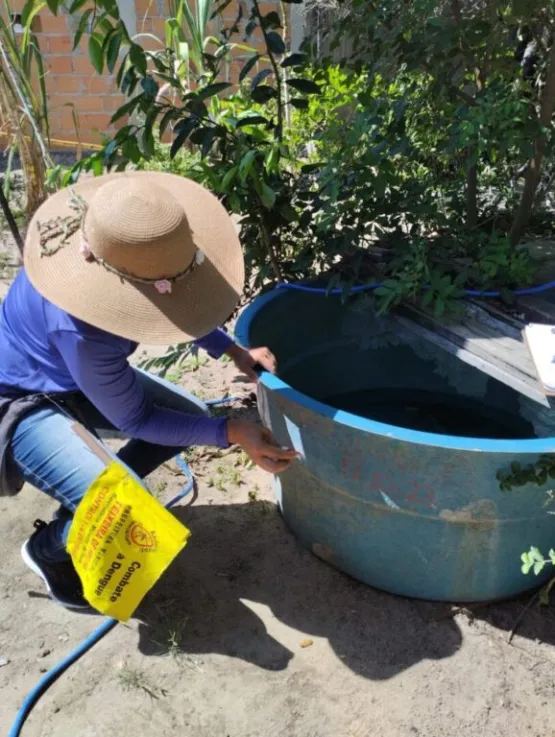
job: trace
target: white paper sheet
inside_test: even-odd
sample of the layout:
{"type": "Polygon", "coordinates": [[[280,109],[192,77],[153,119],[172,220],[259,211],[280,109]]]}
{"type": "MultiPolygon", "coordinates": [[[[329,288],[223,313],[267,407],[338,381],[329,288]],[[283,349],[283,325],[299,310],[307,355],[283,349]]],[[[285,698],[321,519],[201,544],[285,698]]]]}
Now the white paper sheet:
{"type": "Polygon", "coordinates": [[[534,363],[538,377],[545,390],[550,393],[555,393],[555,325],[531,324],[525,328],[524,333],[526,342],[534,363]]]}

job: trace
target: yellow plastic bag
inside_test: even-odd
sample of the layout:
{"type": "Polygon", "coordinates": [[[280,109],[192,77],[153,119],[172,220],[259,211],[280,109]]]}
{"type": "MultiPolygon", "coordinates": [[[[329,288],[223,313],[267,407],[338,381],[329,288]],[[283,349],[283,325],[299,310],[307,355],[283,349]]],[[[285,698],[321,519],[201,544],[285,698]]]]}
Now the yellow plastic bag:
{"type": "Polygon", "coordinates": [[[77,508],[70,530],[67,547],[83,585],[85,598],[96,609],[121,621],[127,621],[146,594],[186,544],[190,534],[189,530],[183,525],[154,498],[118,463],[112,462],[90,487],[77,508]]]}

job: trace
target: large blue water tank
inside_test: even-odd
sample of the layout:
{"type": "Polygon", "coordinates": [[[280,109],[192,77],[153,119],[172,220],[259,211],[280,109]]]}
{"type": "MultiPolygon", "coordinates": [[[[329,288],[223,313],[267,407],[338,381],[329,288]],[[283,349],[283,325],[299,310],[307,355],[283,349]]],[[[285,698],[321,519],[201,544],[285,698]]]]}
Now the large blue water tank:
{"type": "Polygon", "coordinates": [[[280,378],[264,374],[259,385],[260,414],[282,445],[294,445],[304,457],[274,481],[277,500],[288,526],[316,555],[361,581],[393,593],[427,599],[460,602],[485,601],[511,596],[538,584],[541,579],[522,575],[520,554],[534,544],[545,552],[555,543],[553,519],[545,505],[550,484],[502,492],[496,474],[514,462],[526,465],[555,450],[555,421],[552,412],[414,334],[394,318],[377,318],[372,300],[364,297],[345,304],[338,298],[282,290],[256,299],[244,312],[237,326],[237,337],[248,346],[269,345],[279,359],[280,378]],[[422,415],[422,397],[434,397],[435,417],[422,415]],[[469,436],[468,407],[476,421],[474,436],[469,436]],[[410,418],[410,396],[415,397],[416,417],[410,418]],[[404,414],[399,415],[399,397],[405,397],[404,414]],[[381,421],[372,420],[372,407],[378,408],[381,421]],[[397,423],[396,417],[409,417],[407,427],[397,423]],[[478,437],[489,433],[494,428],[496,437],[478,437]],[[442,421],[449,433],[442,432],[442,421]]]}

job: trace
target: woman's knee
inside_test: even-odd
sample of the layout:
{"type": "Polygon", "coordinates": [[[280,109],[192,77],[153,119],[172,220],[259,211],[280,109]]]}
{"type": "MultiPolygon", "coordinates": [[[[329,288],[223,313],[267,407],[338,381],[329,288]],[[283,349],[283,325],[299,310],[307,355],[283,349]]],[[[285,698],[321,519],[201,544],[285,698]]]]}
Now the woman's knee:
{"type": "Polygon", "coordinates": [[[41,410],[24,418],[16,429],[10,446],[11,458],[26,481],[56,500],[69,510],[74,511],[89,487],[105,468],[107,459],[112,455],[97,439],[71,418],[57,411],[41,410]]]}

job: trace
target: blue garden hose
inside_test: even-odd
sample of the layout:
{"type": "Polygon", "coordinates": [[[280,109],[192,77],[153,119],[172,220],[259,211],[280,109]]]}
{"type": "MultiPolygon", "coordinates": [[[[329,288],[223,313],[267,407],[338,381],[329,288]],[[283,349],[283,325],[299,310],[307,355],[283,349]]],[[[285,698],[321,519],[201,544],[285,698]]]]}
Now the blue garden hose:
{"type": "MultiPolygon", "coordinates": [[[[99,627],[63,659],[46,673],[26,697],[17,714],[9,733],[8,737],[19,737],[23,726],[34,706],[40,698],[56,680],[63,673],[106,635],[118,624],[118,619],[109,617],[99,627]]],[[[190,468],[179,454],[175,459],[177,464],[186,477],[186,484],[180,492],[164,506],[167,508],[171,508],[190,493],[194,487],[194,478],[190,468]]],[[[207,402],[207,406],[215,406],[229,403],[235,401],[237,397],[228,397],[207,402]]]]}
{"type": "MultiPolygon", "coordinates": [[[[343,295],[345,290],[342,288],[334,288],[330,290],[319,287],[314,287],[297,283],[278,283],[276,289],[285,289],[310,293],[333,295],[343,295]]],[[[541,285],[523,288],[519,288],[513,291],[514,296],[528,296],[541,293],[555,288],[555,281],[551,281],[541,285]]],[[[502,296],[502,292],[493,290],[478,290],[464,289],[465,296],[477,298],[497,298],[502,296]]],[[[374,282],[374,283],[352,287],[348,290],[347,294],[355,294],[368,291],[371,291],[383,286],[384,282],[374,282]]]]}

